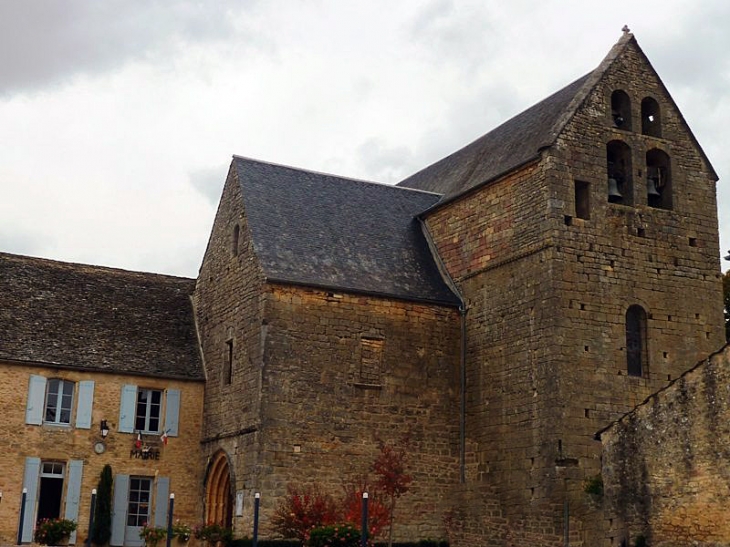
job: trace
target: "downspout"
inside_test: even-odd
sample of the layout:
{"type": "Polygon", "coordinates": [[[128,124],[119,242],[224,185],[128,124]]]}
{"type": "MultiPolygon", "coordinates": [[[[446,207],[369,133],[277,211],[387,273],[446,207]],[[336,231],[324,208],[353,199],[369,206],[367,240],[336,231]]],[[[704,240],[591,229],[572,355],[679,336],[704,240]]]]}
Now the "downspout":
{"type": "Polygon", "coordinates": [[[427,225],[422,217],[418,216],[418,220],[432,255],[445,281],[459,301],[460,325],[461,336],[460,347],[460,398],[459,421],[459,480],[462,484],[466,482],[465,476],[466,428],[466,365],[467,331],[466,319],[467,309],[463,297],[444,264],[437,249],[427,225]]]}

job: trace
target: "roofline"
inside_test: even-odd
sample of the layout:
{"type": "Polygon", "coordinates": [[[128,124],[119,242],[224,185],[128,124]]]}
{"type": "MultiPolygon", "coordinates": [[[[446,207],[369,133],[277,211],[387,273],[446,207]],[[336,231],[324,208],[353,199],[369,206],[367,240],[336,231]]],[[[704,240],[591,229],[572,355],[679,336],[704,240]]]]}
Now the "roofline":
{"type": "Polygon", "coordinates": [[[18,259],[24,259],[36,261],[48,264],[53,264],[63,266],[90,268],[111,274],[135,274],[145,276],[153,276],[159,278],[165,278],[173,280],[196,282],[196,278],[193,278],[162,273],[128,269],[117,267],[78,262],[67,261],[49,258],[5,252],[0,250],[0,259],[7,257],[12,257],[18,259]]]}
{"type": "Polygon", "coordinates": [[[197,382],[205,382],[204,376],[198,377],[194,377],[168,374],[133,372],[104,369],[98,367],[80,366],[75,366],[64,364],[41,361],[27,360],[22,360],[0,357],[0,362],[13,365],[50,368],[62,370],[67,370],[81,372],[92,372],[104,374],[127,376],[137,376],[197,382]]]}
{"type": "Polygon", "coordinates": [[[512,173],[520,170],[531,164],[539,162],[542,158],[542,152],[546,149],[550,148],[552,145],[540,148],[535,155],[519,164],[492,177],[480,183],[457,194],[452,195],[447,198],[436,203],[416,216],[419,220],[424,218],[429,214],[451,203],[467,196],[479,190],[488,185],[496,182],[512,173]]]}
{"type": "Polygon", "coordinates": [[[397,182],[392,184],[344,176],[326,172],[297,167],[280,163],[262,160],[234,154],[232,158],[264,164],[272,166],[316,175],[329,177],[345,181],[362,183],[388,187],[400,190],[406,190],[430,195],[441,196],[442,194],[435,192],[427,191],[414,188],[404,187],[397,186],[397,182]]]}
{"type": "Polygon", "coordinates": [[[630,415],[635,413],[638,409],[663,392],[667,390],[680,380],[689,374],[697,370],[700,366],[711,363],[712,358],[722,353],[730,347],[730,343],[726,343],[723,347],[700,360],[694,365],[679,376],[670,382],[665,386],[659,389],[648,396],[640,403],[620,417],[614,420],[594,434],[594,440],[601,441],[601,435],[610,429],[630,415]]]}
{"type": "Polygon", "coordinates": [[[265,277],[265,282],[271,284],[285,285],[317,289],[332,290],[349,293],[403,301],[424,304],[428,304],[459,309],[459,301],[450,302],[425,298],[408,297],[382,292],[350,288],[340,286],[300,282],[289,280],[270,277],[265,277]]]}

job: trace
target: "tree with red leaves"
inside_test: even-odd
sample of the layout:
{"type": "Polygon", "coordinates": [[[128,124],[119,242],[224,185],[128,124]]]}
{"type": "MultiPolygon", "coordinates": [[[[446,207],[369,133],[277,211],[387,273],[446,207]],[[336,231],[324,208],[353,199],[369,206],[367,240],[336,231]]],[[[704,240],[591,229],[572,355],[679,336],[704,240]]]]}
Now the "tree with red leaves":
{"type": "Polygon", "coordinates": [[[297,538],[304,544],[307,540],[312,529],[337,523],[339,516],[335,502],[330,495],[322,492],[316,487],[311,487],[299,489],[289,485],[287,496],[279,506],[273,516],[272,521],[274,528],[286,538],[297,538]]]}
{"type": "Polygon", "coordinates": [[[373,464],[372,470],[379,476],[374,486],[389,498],[389,524],[388,545],[392,547],[393,523],[396,500],[408,491],[412,478],[407,472],[407,455],[410,444],[408,438],[405,437],[395,445],[378,440],[378,445],[380,453],[373,464]]]}
{"type": "Polygon", "coordinates": [[[344,485],[344,497],[342,503],[344,522],[350,523],[359,528],[361,526],[363,502],[362,496],[364,492],[368,492],[369,496],[368,505],[368,537],[378,537],[382,532],[390,523],[390,513],[389,509],[383,502],[384,497],[375,489],[368,486],[367,479],[361,479],[357,485],[344,485]]]}

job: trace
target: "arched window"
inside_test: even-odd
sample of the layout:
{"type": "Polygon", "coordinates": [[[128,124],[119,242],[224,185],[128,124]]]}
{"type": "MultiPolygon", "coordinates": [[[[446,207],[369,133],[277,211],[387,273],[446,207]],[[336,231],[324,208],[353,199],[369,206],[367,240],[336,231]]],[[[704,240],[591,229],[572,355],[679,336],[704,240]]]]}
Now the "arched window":
{"type": "Polygon", "coordinates": [[[238,224],[236,224],[233,229],[232,242],[232,246],[231,250],[233,256],[237,256],[239,252],[239,248],[240,228],[238,224]]]}
{"type": "Polygon", "coordinates": [[[670,158],[666,153],[658,149],[652,149],[646,152],[647,199],[648,206],[659,208],[668,209],[672,209],[672,187],[670,163],[670,158]]]}
{"type": "Polygon", "coordinates": [[[638,305],[631,305],[626,312],[626,348],[627,370],[628,375],[633,376],[643,376],[647,368],[647,317],[646,313],[642,307],[638,305]]]}
{"type": "Polygon", "coordinates": [[[661,137],[661,120],[659,104],[656,100],[650,97],[647,97],[642,100],[641,106],[642,128],[642,134],[657,137],[661,137]]]}
{"type": "Polygon", "coordinates": [[[611,96],[611,110],[613,125],[617,128],[630,131],[632,126],[631,121],[631,106],[630,99],[627,93],[622,90],[615,90],[611,96]]]}
{"type": "Polygon", "coordinates": [[[608,202],[630,205],[633,203],[633,196],[631,150],[623,141],[614,140],[607,143],[607,190],[608,202]]]}

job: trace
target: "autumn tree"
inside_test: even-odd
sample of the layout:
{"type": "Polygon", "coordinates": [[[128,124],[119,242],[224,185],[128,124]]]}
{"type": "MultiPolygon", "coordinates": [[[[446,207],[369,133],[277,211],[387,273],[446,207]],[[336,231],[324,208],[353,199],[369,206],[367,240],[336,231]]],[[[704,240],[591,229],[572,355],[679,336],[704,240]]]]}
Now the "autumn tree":
{"type": "Polygon", "coordinates": [[[336,504],[332,496],[319,490],[316,486],[301,488],[289,486],[287,495],[276,510],[272,518],[272,523],[277,532],[281,533],[286,538],[297,538],[304,544],[307,540],[312,529],[323,526],[334,524],[338,521],[339,515],[336,504]]]}
{"type": "Polygon", "coordinates": [[[344,496],[342,502],[342,507],[344,522],[352,524],[359,528],[361,525],[363,505],[363,493],[367,491],[369,495],[368,504],[368,537],[378,537],[382,532],[390,523],[390,511],[388,506],[382,501],[384,498],[378,490],[369,486],[367,478],[362,478],[355,484],[349,484],[344,486],[344,496]]]}
{"type": "Polygon", "coordinates": [[[378,439],[379,454],[372,466],[372,470],[377,476],[375,487],[389,499],[389,521],[388,546],[392,547],[394,516],[396,501],[408,491],[412,478],[407,472],[407,458],[409,445],[407,436],[396,444],[388,444],[378,439]]]}

